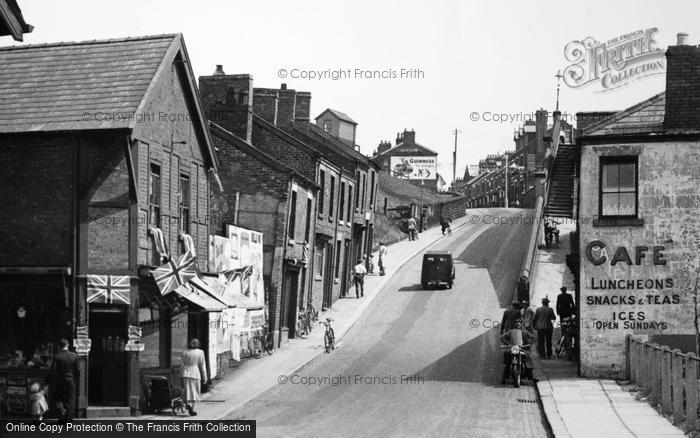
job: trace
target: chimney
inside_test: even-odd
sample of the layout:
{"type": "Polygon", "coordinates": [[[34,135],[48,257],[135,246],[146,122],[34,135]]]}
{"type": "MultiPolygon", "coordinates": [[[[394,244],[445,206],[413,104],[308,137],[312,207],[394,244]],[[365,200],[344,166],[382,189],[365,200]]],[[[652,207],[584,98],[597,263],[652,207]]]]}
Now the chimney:
{"type": "Polygon", "coordinates": [[[279,93],[275,89],[254,88],[254,98],[253,111],[256,115],[273,124],[277,123],[278,108],[279,100],[279,93]]]}
{"type": "Polygon", "coordinates": [[[211,76],[200,76],[199,81],[199,89],[204,113],[207,119],[218,124],[246,141],[251,142],[252,137],[253,79],[251,75],[247,74],[225,75],[217,64],[217,73],[211,76]]]}
{"type": "Polygon", "coordinates": [[[412,128],[412,131],[404,130],[403,137],[404,144],[411,145],[415,145],[415,132],[412,128]]]}
{"type": "Polygon", "coordinates": [[[535,124],[536,145],[535,154],[535,159],[536,167],[541,167],[543,162],[547,146],[544,140],[547,130],[547,124],[548,114],[546,110],[542,109],[536,111],[535,124]]]}
{"type": "Polygon", "coordinates": [[[306,92],[300,91],[296,93],[296,99],[294,117],[295,120],[305,122],[310,122],[310,108],[311,92],[306,92]]]}
{"type": "Polygon", "coordinates": [[[279,98],[277,118],[277,124],[280,126],[289,126],[295,118],[296,100],[296,91],[292,89],[287,88],[286,84],[282,84],[280,90],[278,90],[279,98]]]}
{"type": "Polygon", "coordinates": [[[700,130],[700,80],[700,47],[687,45],[688,35],[680,32],[677,36],[677,45],[668,47],[666,54],[667,65],[666,80],[665,113],[663,125],[665,130],[676,131],[695,131],[700,130]]]}
{"type": "Polygon", "coordinates": [[[390,149],[391,149],[391,143],[388,141],[383,141],[379,143],[377,150],[377,154],[380,154],[390,149]]]}
{"type": "Polygon", "coordinates": [[[396,142],[397,145],[403,141],[403,134],[401,133],[397,133],[396,142]]]}
{"type": "Polygon", "coordinates": [[[223,70],[223,66],[221,65],[216,65],[216,71],[212,74],[216,76],[221,75],[225,75],[224,71],[223,70]]]}

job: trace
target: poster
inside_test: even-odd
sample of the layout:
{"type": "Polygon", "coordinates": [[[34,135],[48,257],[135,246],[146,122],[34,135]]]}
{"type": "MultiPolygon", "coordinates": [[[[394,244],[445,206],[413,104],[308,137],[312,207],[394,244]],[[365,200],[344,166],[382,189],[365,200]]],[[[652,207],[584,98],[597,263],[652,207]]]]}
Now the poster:
{"type": "Polygon", "coordinates": [[[227,229],[230,251],[232,255],[228,269],[235,269],[247,266],[253,266],[250,274],[241,279],[240,283],[232,285],[233,293],[243,295],[249,298],[256,304],[263,306],[265,302],[265,291],[263,275],[263,235],[259,232],[242,228],[237,226],[229,225],[227,229]],[[236,257],[232,257],[235,253],[236,257]]]}

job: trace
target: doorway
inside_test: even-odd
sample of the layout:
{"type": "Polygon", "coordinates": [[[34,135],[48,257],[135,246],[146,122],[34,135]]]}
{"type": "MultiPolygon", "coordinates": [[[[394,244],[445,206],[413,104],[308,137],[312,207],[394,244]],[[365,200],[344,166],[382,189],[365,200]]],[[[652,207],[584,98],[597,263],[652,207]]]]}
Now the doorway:
{"type": "Polygon", "coordinates": [[[296,333],[295,332],[297,316],[298,290],[299,271],[294,269],[286,268],[285,271],[285,278],[283,290],[283,307],[284,311],[283,320],[283,326],[288,327],[288,334],[289,338],[296,338],[296,333]]]}
{"type": "Polygon", "coordinates": [[[125,307],[104,307],[91,305],[89,313],[89,332],[92,343],[89,355],[88,380],[88,404],[92,405],[113,406],[126,406],[128,385],[127,372],[127,355],[125,349],[127,337],[127,313],[125,307]]]}

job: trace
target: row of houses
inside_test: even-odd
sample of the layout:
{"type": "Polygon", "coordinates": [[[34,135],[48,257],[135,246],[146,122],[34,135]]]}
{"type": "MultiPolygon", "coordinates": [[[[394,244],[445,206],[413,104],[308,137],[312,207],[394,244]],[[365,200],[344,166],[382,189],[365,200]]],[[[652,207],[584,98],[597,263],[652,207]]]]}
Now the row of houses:
{"type": "MultiPolygon", "coordinates": [[[[202,340],[213,377],[225,372],[229,361],[246,354],[246,330],[267,322],[277,348],[293,336],[298,312],[310,304],[323,311],[349,291],[351,267],[376,247],[375,217],[395,208],[378,188],[380,166],[361,153],[355,142],[356,123],[342,112],[328,109],[311,120],[311,93],[287,88],[256,88],[249,74],[226,74],[220,65],[212,75],[195,78],[182,34],[147,37],[7,47],[0,48],[0,91],[4,99],[0,114],[0,197],[4,205],[0,228],[0,310],[0,389],[8,394],[12,412],[26,411],[17,389],[47,380],[47,365],[57,337],[72,339],[81,360],[78,407],[82,415],[137,414],[144,410],[144,375],[163,374],[177,381],[181,354],[192,337],[202,340]]],[[[437,198],[425,196],[426,203],[438,204],[437,198]]]]}

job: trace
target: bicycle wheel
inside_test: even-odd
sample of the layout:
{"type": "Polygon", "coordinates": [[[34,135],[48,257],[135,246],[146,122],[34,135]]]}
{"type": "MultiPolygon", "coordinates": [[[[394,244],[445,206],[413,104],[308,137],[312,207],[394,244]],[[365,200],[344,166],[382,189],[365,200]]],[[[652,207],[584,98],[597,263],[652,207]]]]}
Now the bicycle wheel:
{"type": "Polygon", "coordinates": [[[257,359],[259,359],[263,356],[264,347],[263,343],[260,337],[257,335],[250,339],[248,344],[251,355],[257,359]]]}
{"type": "Polygon", "coordinates": [[[521,369],[519,364],[512,364],[511,367],[511,371],[513,378],[513,385],[516,389],[520,386],[521,380],[521,369]]]}
{"type": "Polygon", "coordinates": [[[268,332],[265,337],[265,341],[264,348],[268,355],[272,355],[274,342],[272,333],[268,332]]]}
{"type": "Polygon", "coordinates": [[[332,328],[329,328],[330,335],[331,347],[334,351],[335,348],[335,337],[334,332],[332,328]]]}
{"type": "Polygon", "coordinates": [[[298,319],[296,324],[295,327],[295,336],[300,338],[304,338],[306,337],[306,333],[305,333],[303,321],[300,319],[298,319]]]}
{"type": "Polygon", "coordinates": [[[331,349],[331,340],[329,332],[326,332],[324,335],[324,345],[326,353],[330,353],[331,349]]]}

